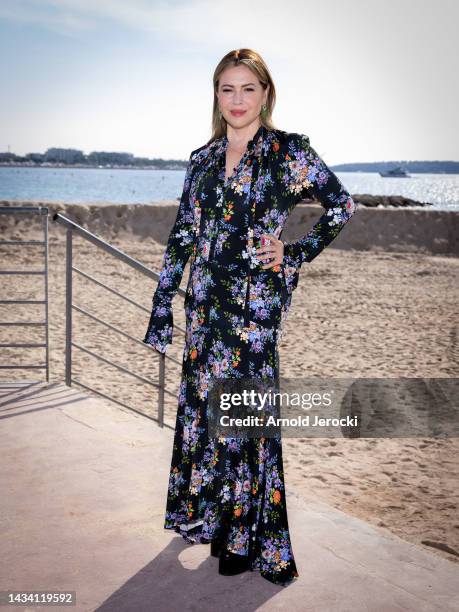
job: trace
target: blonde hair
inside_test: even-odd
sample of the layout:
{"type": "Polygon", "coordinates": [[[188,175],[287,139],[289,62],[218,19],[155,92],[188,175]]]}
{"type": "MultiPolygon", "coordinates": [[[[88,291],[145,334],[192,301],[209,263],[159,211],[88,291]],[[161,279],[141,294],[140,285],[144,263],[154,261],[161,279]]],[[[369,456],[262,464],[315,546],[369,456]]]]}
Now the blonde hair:
{"type": "Polygon", "coordinates": [[[236,66],[242,64],[246,65],[256,76],[265,90],[269,84],[269,90],[266,103],[266,111],[260,113],[261,124],[268,129],[277,129],[272,120],[272,113],[274,108],[276,96],[274,84],[266,63],[258,53],[250,49],[244,48],[233,50],[228,53],[221,59],[214,72],[213,79],[213,87],[214,95],[212,117],[212,135],[209,142],[215,139],[223,137],[226,133],[227,123],[223,116],[221,118],[219,111],[217,93],[221,73],[229,66],[236,66]]]}

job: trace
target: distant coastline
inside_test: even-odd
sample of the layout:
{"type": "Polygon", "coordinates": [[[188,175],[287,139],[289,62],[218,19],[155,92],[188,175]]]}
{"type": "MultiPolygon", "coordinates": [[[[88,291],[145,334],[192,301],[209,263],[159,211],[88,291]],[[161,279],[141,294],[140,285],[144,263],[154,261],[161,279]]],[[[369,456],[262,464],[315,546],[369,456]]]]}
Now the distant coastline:
{"type": "MultiPolygon", "coordinates": [[[[0,152],[0,167],[65,168],[108,169],[181,170],[185,171],[189,160],[137,157],[130,153],[121,152],[94,151],[88,154],[78,149],[67,149],[54,147],[49,149],[44,153],[27,153],[24,157],[11,152],[0,152]]],[[[397,160],[395,161],[361,162],[330,165],[330,169],[336,172],[360,172],[373,173],[386,172],[400,166],[408,172],[418,174],[459,174],[459,161],[444,160],[426,161],[409,161],[397,160]]]]}
{"type": "Polygon", "coordinates": [[[53,147],[48,149],[43,153],[28,153],[24,156],[18,155],[10,151],[6,152],[0,152],[0,167],[63,168],[106,169],[142,169],[165,170],[186,170],[188,160],[183,160],[156,158],[136,157],[132,153],[125,152],[93,151],[86,155],[82,150],[66,148],[53,147]]]}
{"type": "MultiPolygon", "coordinates": [[[[185,171],[187,163],[178,161],[171,164],[156,165],[116,164],[99,165],[91,164],[74,164],[52,163],[48,162],[42,163],[30,163],[32,162],[14,163],[0,162],[0,167],[15,168],[36,168],[91,169],[120,170],[124,169],[129,170],[138,169],[140,170],[185,171]]],[[[392,163],[376,164],[370,169],[366,168],[371,164],[345,164],[350,167],[343,168],[342,165],[329,167],[335,172],[354,172],[377,173],[387,171],[395,166],[396,162],[392,163]],[[365,165],[365,169],[359,167],[365,165]]],[[[416,174],[439,174],[444,175],[459,174],[459,162],[449,162],[457,165],[456,169],[441,169],[430,167],[423,169],[418,168],[414,169],[408,165],[404,166],[409,173],[416,174]]]]}
{"type": "Polygon", "coordinates": [[[186,170],[186,162],[182,165],[175,164],[164,166],[148,165],[95,165],[77,164],[45,163],[41,164],[27,163],[4,163],[0,162],[0,167],[15,168],[13,167],[22,168],[43,168],[82,169],[103,169],[108,170],[119,169],[134,170],[132,169],[149,170],[159,170],[163,171],[174,170],[186,170]]]}

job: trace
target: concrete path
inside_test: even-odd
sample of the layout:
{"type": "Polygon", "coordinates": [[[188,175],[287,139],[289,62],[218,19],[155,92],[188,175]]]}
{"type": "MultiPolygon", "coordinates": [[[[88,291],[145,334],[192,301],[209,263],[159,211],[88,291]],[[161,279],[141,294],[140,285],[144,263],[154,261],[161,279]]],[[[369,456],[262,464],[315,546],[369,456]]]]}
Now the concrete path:
{"type": "MultiPolygon", "coordinates": [[[[0,589],[76,591],[76,610],[181,612],[185,611],[275,611],[348,612],[448,611],[459,610],[459,566],[321,503],[307,504],[288,491],[288,511],[294,552],[300,577],[286,588],[274,586],[255,572],[228,578],[218,575],[218,559],[209,556],[209,545],[187,545],[179,535],[162,529],[173,432],[139,415],[61,384],[36,384],[20,388],[13,384],[0,386],[2,559],[0,589]]],[[[53,610],[61,608],[30,606],[26,610],[53,610]]]]}

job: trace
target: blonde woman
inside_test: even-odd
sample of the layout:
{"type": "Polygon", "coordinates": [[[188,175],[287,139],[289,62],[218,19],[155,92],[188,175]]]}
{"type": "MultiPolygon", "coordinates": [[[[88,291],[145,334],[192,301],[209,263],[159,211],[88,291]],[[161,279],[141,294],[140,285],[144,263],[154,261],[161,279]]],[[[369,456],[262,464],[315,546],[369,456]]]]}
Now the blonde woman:
{"type": "Polygon", "coordinates": [[[211,140],[191,153],[176,220],[169,236],[159,281],[154,296],[151,316],[144,342],[164,353],[173,336],[172,300],[178,289],[186,263],[191,256],[190,273],[184,306],[187,320],[180,391],[164,528],[175,530],[191,543],[211,543],[211,553],[219,558],[219,573],[230,576],[253,569],[273,583],[286,585],[298,576],[289,533],[280,437],[210,437],[206,413],[210,379],[262,378],[279,379],[278,344],[303,262],[309,263],[335,238],[355,211],[355,203],[340,181],[313,149],[307,136],[277,129],[271,120],[275,99],[275,86],[264,60],[252,49],[239,49],[227,53],[216,67],[213,79],[214,95],[211,140]],[[326,209],[311,231],[296,241],[284,244],[280,238],[284,226],[295,205],[306,197],[315,197],[326,209]]]}

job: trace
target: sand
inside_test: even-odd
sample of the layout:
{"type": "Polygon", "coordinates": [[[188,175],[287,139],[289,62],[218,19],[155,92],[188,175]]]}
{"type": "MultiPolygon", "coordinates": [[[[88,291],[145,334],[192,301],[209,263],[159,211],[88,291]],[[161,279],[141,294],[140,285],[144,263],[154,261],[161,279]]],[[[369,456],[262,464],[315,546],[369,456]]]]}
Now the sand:
{"type": "MultiPolygon", "coordinates": [[[[313,376],[381,378],[386,377],[457,377],[459,356],[457,318],[459,261],[456,257],[418,253],[327,248],[313,263],[304,265],[280,346],[281,375],[285,377],[313,376]]],[[[459,562],[459,442],[457,438],[327,439],[283,438],[286,488],[306,499],[318,498],[454,562],[459,562]]],[[[128,340],[74,310],[73,341],[133,371],[137,375],[155,382],[158,372],[158,353],[141,343],[148,321],[154,282],[77,236],[74,240],[74,265],[144,306],[138,308],[74,272],[74,303],[131,335],[138,341],[128,340]]],[[[149,414],[156,415],[156,388],[74,348],[73,376],[89,386],[149,414]]],[[[49,285],[50,291],[50,381],[65,380],[65,228],[50,221],[49,285]]],[[[163,233],[163,242],[151,239],[142,222],[137,232],[130,231],[121,212],[109,223],[89,222],[86,216],[84,225],[129,255],[159,272],[168,231],[166,222],[156,224],[154,234],[163,233]]],[[[40,246],[11,247],[0,245],[1,269],[43,269],[40,246]]],[[[0,299],[32,299],[42,296],[43,277],[2,276],[0,299]]],[[[1,239],[42,239],[36,225],[27,220],[0,216],[1,239]]],[[[0,303],[0,321],[43,321],[43,305],[9,307],[0,303]]],[[[42,328],[25,326],[0,328],[0,342],[35,342],[45,338],[42,328]]],[[[44,349],[2,349],[1,363],[44,363],[44,349]]],[[[1,380],[45,379],[41,371],[2,370],[1,380]]],[[[181,367],[167,361],[167,387],[173,394],[177,392],[181,367]]],[[[182,362],[183,336],[177,329],[167,353],[182,362]]],[[[177,397],[166,395],[166,422],[174,426],[177,397]]],[[[174,302],[174,321],[184,327],[183,299],[177,296],[174,302]]],[[[74,208],[66,214],[78,221],[74,208]]],[[[184,288],[188,274],[188,266],[181,283],[184,288]]]]}

